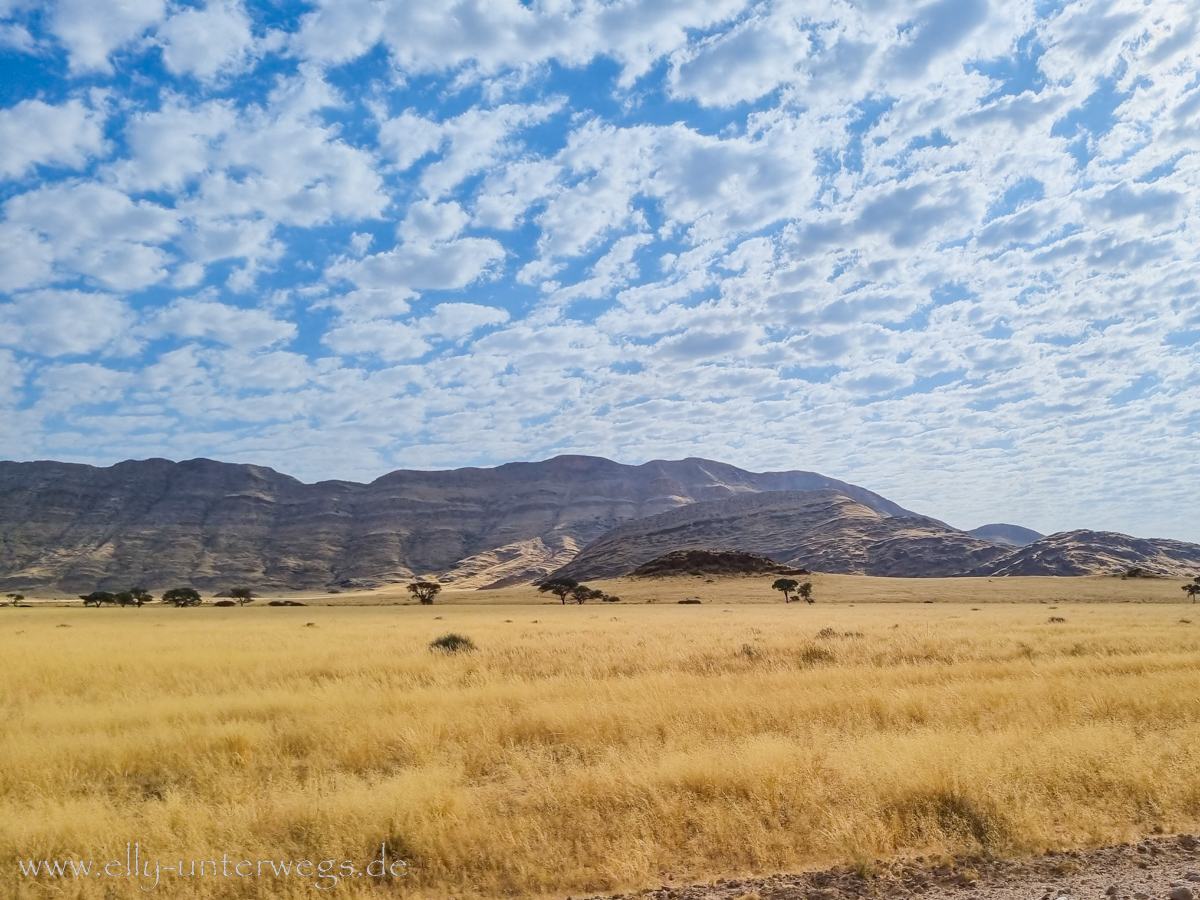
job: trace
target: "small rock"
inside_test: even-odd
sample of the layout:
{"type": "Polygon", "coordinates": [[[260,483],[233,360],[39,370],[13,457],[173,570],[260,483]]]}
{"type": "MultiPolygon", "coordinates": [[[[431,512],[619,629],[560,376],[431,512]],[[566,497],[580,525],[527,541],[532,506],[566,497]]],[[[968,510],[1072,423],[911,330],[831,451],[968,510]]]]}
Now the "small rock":
{"type": "Polygon", "coordinates": [[[1116,885],[1110,885],[1105,891],[1105,895],[1112,897],[1118,895],[1119,891],[1116,885]]]}
{"type": "Polygon", "coordinates": [[[1189,872],[1185,874],[1186,880],[1193,882],[1200,882],[1200,873],[1193,872],[1189,872]]]}
{"type": "Polygon", "coordinates": [[[1170,900],[1194,900],[1194,894],[1190,889],[1182,885],[1171,887],[1169,894],[1170,900]]]}
{"type": "Polygon", "coordinates": [[[1133,895],[1134,900],[1150,900],[1149,896],[1147,893],[1139,891],[1135,891],[1133,895]]]}
{"type": "Polygon", "coordinates": [[[1178,842],[1181,847],[1186,850],[1195,850],[1198,844],[1196,837],[1189,834],[1183,834],[1178,837],[1178,842]]]}

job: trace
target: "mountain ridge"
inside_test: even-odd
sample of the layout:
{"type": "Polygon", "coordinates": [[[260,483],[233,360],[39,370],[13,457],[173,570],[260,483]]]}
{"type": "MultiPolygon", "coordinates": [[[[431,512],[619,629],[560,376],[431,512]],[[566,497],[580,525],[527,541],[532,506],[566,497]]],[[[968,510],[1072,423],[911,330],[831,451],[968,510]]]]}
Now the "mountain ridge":
{"type": "Polygon", "coordinates": [[[234,583],[267,589],[371,587],[421,576],[446,577],[449,583],[479,587],[546,574],[584,544],[621,523],[699,501],[781,489],[837,489],[888,515],[910,512],[870,490],[808,471],[755,473],[709,459],[655,460],[633,467],[600,457],[564,455],[540,461],[446,470],[395,470],[366,483],[334,479],[308,484],[268,467],[199,458],[177,462],[160,458],[123,461],[107,467],[51,461],[0,462],[0,588],[76,591],[119,588],[135,583],[156,587],[187,583],[202,588],[226,588],[234,583]]]}

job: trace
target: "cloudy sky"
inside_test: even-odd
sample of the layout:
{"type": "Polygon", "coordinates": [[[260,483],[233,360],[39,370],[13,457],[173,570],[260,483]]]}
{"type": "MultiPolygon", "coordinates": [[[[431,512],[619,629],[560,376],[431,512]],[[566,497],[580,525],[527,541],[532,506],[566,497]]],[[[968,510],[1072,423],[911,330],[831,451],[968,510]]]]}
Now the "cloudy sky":
{"type": "Polygon", "coordinates": [[[963,527],[1004,520],[1048,531],[1084,526],[1200,541],[1200,230],[1195,189],[1200,177],[1200,24],[1194,3],[1171,0],[934,0],[446,0],[259,0],[0,0],[0,457],[110,463],[126,458],[202,456],[268,465],[305,479],[370,479],[396,467],[445,468],[586,452],[628,462],[702,455],[754,469],[811,469],[845,479],[963,527]]]}

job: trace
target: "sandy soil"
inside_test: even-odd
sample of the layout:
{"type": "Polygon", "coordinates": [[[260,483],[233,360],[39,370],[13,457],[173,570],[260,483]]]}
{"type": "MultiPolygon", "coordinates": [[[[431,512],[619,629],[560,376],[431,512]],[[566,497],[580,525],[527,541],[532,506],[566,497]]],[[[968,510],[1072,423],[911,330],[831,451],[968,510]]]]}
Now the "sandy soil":
{"type": "Polygon", "coordinates": [[[925,900],[1058,900],[1194,900],[1200,893],[1200,844],[1191,835],[1177,835],[1089,851],[1051,852],[1042,857],[1017,862],[974,858],[952,860],[904,859],[890,863],[878,862],[858,869],[849,867],[816,872],[680,886],[668,884],[633,895],[621,895],[593,900],[629,900],[633,896],[647,900],[856,900],[860,898],[895,898],[919,895],[925,900]]]}

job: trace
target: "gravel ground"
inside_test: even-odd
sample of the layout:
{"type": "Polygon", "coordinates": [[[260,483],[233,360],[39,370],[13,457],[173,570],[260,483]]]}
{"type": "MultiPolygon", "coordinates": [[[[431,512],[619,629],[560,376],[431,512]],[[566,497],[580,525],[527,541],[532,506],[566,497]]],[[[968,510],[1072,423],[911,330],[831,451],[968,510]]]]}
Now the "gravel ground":
{"type": "Polygon", "coordinates": [[[856,900],[860,898],[895,898],[919,895],[925,900],[1058,900],[1198,900],[1200,896],[1200,842],[1190,834],[1151,838],[1137,843],[1086,851],[1052,852],[1034,859],[1015,861],[963,858],[949,863],[922,857],[875,863],[866,872],[851,868],[681,886],[667,885],[632,895],[618,895],[593,900],[809,900],[856,900]]]}

